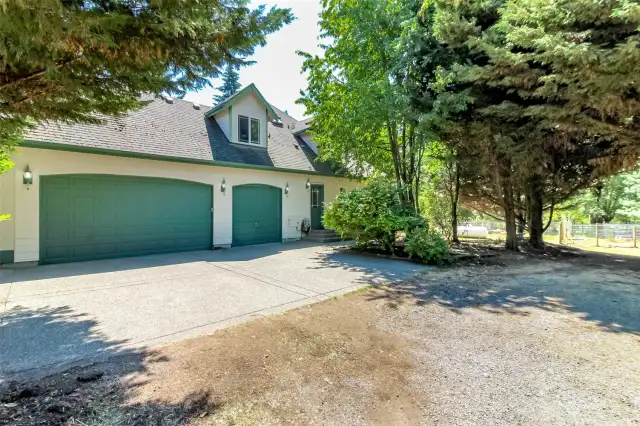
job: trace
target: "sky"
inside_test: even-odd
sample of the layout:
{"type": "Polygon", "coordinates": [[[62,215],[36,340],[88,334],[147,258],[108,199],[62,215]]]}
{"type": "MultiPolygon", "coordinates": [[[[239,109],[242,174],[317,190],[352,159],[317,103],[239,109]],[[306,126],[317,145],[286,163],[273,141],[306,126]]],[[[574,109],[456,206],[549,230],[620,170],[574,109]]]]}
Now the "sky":
{"type": "MultiPolygon", "coordinates": [[[[322,50],[318,47],[319,39],[318,15],[321,9],[320,0],[289,0],[283,1],[263,0],[254,2],[256,5],[264,4],[269,8],[274,5],[283,8],[290,8],[296,19],[290,24],[284,27],[279,31],[268,36],[266,46],[256,48],[253,56],[246,58],[257,62],[253,65],[240,69],[240,82],[243,87],[254,83],[268,102],[280,109],[285,110],[296,119],[301,119],[305,117],[305,106],[295,104],[301,90],[306,89],[306,77],[301,72],[303,60],[295,52],[299,50],[314,54],[320,54],[322,50]]],[[[200,91],[188,93],[184,99],[204,105],[213,105],[212,97],[216,92],[211,86],[200,91]]],[[[221,82],[217,79],[212,81],[214,86],[219,86],[221,82]]]]}

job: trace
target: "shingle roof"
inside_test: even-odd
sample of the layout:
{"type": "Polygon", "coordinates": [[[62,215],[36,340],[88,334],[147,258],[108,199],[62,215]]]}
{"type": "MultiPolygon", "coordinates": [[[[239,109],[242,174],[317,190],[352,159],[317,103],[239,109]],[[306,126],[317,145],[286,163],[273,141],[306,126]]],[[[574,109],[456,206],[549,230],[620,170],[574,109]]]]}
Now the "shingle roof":
{"type": "Polygon", "coordinates": [[[327,164],[317,161],[317,156],[302,139],[292,134],[297,121],[283,112],[274,108],[281,116],[282,124],[278,125],[268,122],[268,149],[230,143],[214,118],[204,117],[208,107],[195,108],[193,103],[181,100],[175,100],[171,104],[160,98],[151,98],[149,104],[139,110],[131,112],[121,117],[108,117],[100,124],[42,123],[25,135],[25,139],[56,144],[142,154],[166,156],[195,160],[219,161],[324,173],[336,173],[336,169],[327,164]]]}

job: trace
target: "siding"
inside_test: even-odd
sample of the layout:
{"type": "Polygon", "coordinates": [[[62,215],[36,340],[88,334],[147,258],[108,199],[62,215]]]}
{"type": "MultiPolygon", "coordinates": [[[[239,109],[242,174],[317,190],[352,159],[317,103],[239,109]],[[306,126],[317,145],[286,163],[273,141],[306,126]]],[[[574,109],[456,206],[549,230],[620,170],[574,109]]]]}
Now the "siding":
{"type": "Polygon", "coordinates": [[[288,182],[290,189],[289,195],[283,195],[282,240],[299,238],[300,234],[295,228],[295,221],[310,215],[309,191],[305,189],[306,180],[325,185],[325,201],[329,202],[337,196],[340,186],[349,189],[356,187],[357,183],[344,178],[208,166],[69,152],[44,150],[33,148],[21,148],[12,160],[16,163],[13,172],[3,175],[0,190],[2,198],[8,197],[14,203],[3,201],[3,212],[12,214],[15,234],[1,223],[2,249],[15,250],[14,257],[16,262],[39,261],[39,176],[61,174],[107,174],[172,178],[204,183],[214,185],[213,242],[215,246],[229,246],[232,241],[232,189],[235,184],[258,183],[284,188],[288,182]],[[33,184],[29,189],[22,183],[22,171],[28,164],[34,175],[33,184]],[[223,178],[226,182],[226,194],[219,192],[223,178]]]}

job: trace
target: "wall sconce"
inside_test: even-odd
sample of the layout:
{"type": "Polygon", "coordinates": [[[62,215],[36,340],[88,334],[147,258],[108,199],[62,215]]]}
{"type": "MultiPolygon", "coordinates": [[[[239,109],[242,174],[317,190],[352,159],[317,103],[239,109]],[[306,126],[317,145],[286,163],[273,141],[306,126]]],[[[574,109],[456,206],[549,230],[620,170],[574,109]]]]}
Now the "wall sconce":
{"type": "Polygon", "coordinates": [[[31,185],[33,182],[33,175],[28,165],[27,166],[23,173],[23,184],[27,185],[31,185]]]}
{"type": "Polygon", "coordinates": [[[224,178],[223,180],[220,187],[221,192],[224,193],[226,192],[226,183],[224,178]]]}
{"type": "Polygon", "coordinates": [[[310,182],[310,181],[308,178],[305,185],[305,187],[308,191],[309,190],[311,185],[310,182]]]}
{"type": "Polygon", "coordinates": [[[287,182],[285,187],[284,189],[285,195],[289,195],[288,194],[290,190],[290,188],[288,182],[287,182]]]}

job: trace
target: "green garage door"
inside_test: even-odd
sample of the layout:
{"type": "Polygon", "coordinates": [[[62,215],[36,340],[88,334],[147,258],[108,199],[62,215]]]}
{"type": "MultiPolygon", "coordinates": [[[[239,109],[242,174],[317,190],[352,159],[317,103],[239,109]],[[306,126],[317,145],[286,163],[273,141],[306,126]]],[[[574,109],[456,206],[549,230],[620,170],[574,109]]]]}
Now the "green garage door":
{"type": "Polygon", "coordinates": [[[184,181],[150,178],[95,175],[61,175],[57,176],[41,176],[40,181],[40,263],[56,263],[205,249],[212,249],[212,186],[184,181]]]}
{"type": "Polygon", "coordinates": [[[232,246],[239,246],[278,242],[282,242],[282,209],[281,205],[282,195],[281,189],[272,186],[252,185],[233,186],[233,203],[232,246]]]}

